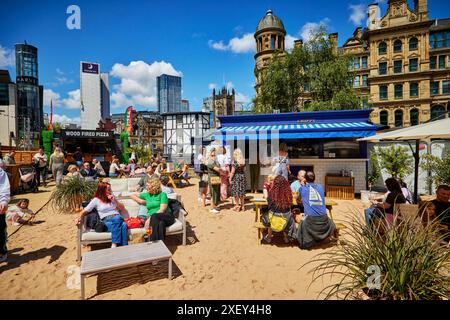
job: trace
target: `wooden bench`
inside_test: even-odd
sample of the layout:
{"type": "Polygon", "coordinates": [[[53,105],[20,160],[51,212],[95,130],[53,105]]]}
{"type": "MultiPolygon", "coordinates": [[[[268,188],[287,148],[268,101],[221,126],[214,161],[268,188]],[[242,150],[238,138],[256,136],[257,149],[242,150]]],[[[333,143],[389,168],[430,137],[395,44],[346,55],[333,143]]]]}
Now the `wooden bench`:
{"type": "Polygon", "coordinates": [[[114,270],[133,267],[163,260],[168,260],[168,277],[170,281],[172,278],[172,254],[165,245],[163,241],[154,241],[156,242],[151,242],[132,245],[114,248],[99,250],[88,252],[83,254],[80,273],[81,277],[81,299],[85,300],[85,279],[86,277],[114,270]]]}

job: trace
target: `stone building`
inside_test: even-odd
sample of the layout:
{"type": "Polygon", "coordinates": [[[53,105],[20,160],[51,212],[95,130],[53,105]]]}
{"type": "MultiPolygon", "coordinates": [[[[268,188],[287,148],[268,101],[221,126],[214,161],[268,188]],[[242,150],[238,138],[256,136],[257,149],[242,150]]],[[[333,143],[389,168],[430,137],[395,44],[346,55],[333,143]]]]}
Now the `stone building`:
{"type": "MultiPolygon", "coordinates": [[[[133,110],[133,126],[132,135],[129,137],[131,146],[139,144],[151,147],[154,154],[162,154],[163,150],[163,119],[157,112],[141,111],[137,111],[133,110]]],[[[115,125],[114,134],[121,134],[125,129],[124,118],[124,114],[116,114],[112,116],[112,120],[115,125]]]]}
{"type": "Polygon", "coordinates": [[[213,126],[217,128],[221,125],[218,119],[219,116],[227,116],[234,115],[235,105],[235,91],[233,88],[230,93],[224,86],[217,95],[215,89],[213,89],[212,98],[212,102],[214,117],[214,122],[213,126]]]}
{"type": "MultiPolygon", "coordinates": [[[[429,20],[428,0],[414,0],[414,9],[409,6],[407,0],[389,0],[387,12],[379,19],[379,4],[368,5],[368,28],[357,28],[354,33],[336,52],[352,55],[352,70],[356,73],[352,85],[359,90],[363,98],[363,105],[374,109],[370,117],[372,122],[393,127],[410,126],[445,117],[450,113],[450,19],[429,20]]],[[[286,32],[280,19],[269,10],[259,23],[255,35],[257,51],[255,58],[256,95],[258,93],[259,77],[260,71],[276,51],[284,52],[284,36],[286,32]]],[[[337,34],[333,34],[329,37],[337,44],[337,34]]],[[[305,93],[303,104],[307,99],[307,93],[305,93]]],[[[297,41],[294,45],[301,45],[301,41],[297,41]]]]}

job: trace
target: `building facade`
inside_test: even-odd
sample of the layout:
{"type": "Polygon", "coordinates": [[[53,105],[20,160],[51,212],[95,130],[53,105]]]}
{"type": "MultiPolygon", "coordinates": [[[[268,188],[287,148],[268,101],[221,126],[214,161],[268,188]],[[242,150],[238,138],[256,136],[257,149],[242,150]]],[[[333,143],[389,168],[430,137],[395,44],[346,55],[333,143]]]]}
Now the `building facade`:
{"type": "Polygon", "coordinates": [[[16,146],[17,128],[17,95],[16,86],[11,80],[9,72],[6,70],[0,70],[0,140],[0,146],[16,146]]]}
{"type": "Polygon", "coordinates": [[[38,146],[43,126],[43,87],[39,86],[38,69],[38,51],[36,47],[26,44],[15,44],[16,70],[17,104],[18,135],[22,138],[24,147],[34,147],[38,146]]]}
{"type": "Polygon", "coordinates": [[[181,99],[181,112],[189,112],[189,100],[187,100],[183,99],[182,101],[181,99]]]}
{"type": "Polygon", "coordinates": [[[193,157],[198,150],[197,148],[201,145],[208,144],[211,142],[210,137],[210,113],[198,112],[189,112],[187,113],[180,113],[164,114],[163,118],[164,138],[163,142],[164,148],[164,155],[170,159],[183,159],[189,163],[193,163],[193,157]]]}
{"type": "Polygon", "coordinates": [[[223,116],[230,116],[234,115],[236,99],[235,98],[236,96],[234,88],[230,92],[227,88],[223,87],[217,94],[214,88],[213,90],[212,96],[213,118],[213,126],[216,128],[220,126],[220,122],[218,117],[223,116]]]}
{"type": "Polygon", "coordinates": [[[161,114],[170,113],[181,112],[181,77],[164,74],[157,77],[157,90],[158,112],[161,114]]]}
{"type": "Polygon", "coordinates": [[[80,62],[80,95],[81,109],[80,113],[81,123],[81,128],[84,130],[95,130],[97,127],[100,120],[105,120],[110,114],[109,85],[108,73],[100,74],[100,64],[87,62],[80,62]]]}
{"type": "MultiPolygon", "coordinates": [[[[139,111],[133,110],[132,118],[133,124],[133,128],[131,136],[129,138],[131,146],[139,144],[149,147],[151,147],[153,154],[162,154],[163,150],[163,119],[157,112],[143,111],[139,111]]],[[[115,114],[110,118],[115,125],[114,134],[121,134],[125,129],[124,118],[124,114],[115,114]]]]}
{"type": "MultiPolygon", "coordinates": [[[[354,73],[353,85],[360,93],[363,99],[363,106],[373,108],[370,120],[374,123],[392,127],[404,127],[446,117],[450,112],[450,19],[430,20],[427,0],[415,0],[413,9],[406,0],[389,0],[387,12],[379,19],[379,4],[368,5],[368,28],[357,28],[354,33],[336,52],[352,56],[351,68],[354,73]]],[[[275,52],[284,52],[284,37],[286,33],[282,21],[269,10],[259,23],[255,35],[257,52],[255,58],[256,95],[259,91],[260,72],[269,61],[275,52]]],[[[307,91],[299,102],[300,108],[303,104],[308,102],[307,91]]],[[[329,38],[337,44],[337,34],[331,34],[329,38]]],[[[295,45],[301,45],[301,41],[296,41],[295,45]]]]}

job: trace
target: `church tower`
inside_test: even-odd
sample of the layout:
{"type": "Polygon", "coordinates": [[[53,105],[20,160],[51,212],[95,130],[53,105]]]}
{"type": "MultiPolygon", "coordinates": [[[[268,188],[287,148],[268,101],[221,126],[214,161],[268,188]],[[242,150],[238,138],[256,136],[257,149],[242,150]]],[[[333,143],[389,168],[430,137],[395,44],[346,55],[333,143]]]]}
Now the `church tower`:
{"type": "Polygon", "coordinates": [[[258,94],[258,88],[260,84],[260,72],[269,61],[274,53],[277,52],[284,53],[285,49],[285,41],[286,31],[280,18],[279,18],[273,14],[272,10],[268,10],[265,16],[258,23],[254,36],[256,43],[255,68],[254,72],[256,79],[256,94],[258,94]]]}

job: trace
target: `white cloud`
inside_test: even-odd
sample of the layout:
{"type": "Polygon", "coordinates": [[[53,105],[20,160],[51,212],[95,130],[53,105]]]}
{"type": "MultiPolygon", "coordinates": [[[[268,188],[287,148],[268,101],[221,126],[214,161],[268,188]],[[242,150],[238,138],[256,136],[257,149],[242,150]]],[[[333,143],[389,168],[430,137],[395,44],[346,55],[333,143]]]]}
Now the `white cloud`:
{"type": "Polygon", "coordinates": [[[290,50],[294,48],[294,41],[299,39],[295,37],[288,34],[287,36],[286,34],[285,41],[285,48],[286,50],[290,50]]]}
{"type": "Polygon", "coordinates": [[[53,120],[52,118],[53,123],[68,124],[75,124],[80,125],[81,121],[80,122],[80,117],[75,117],[71,118],[65,115],[53,114],[53,120]]]}
{"type": "Polygon", "coordinates": [[[210,83],[209,85],[208,83],[208,88],[209,90],[213,90],[213,89],[217,88],[217,84],[215,83],[210,83]]]}
{"type": "Polygon", "coordinates": [[[120,79],[120,83],[113,86],[114,92],[111,94],[112,108],[125,108],[131,105],[142,107],[155,107],[157,103],[156,82],[156,78],[162,74],[166,74],[176,76],[182,76],[181,72],[174,69],[174,67],[169,63],[162,61],[160,62],[156,61],[151,64],[148,64],[143,61],[133,61],[126,65],[115,63],[109,75],[120,79]]]}
{"type": "Polygon", "coordinates": [[[351,10],[351,14],[349,18],[349,21],[352,21],[354,25],[359,26],[364,19],[367,18],[367,10],[366,5],[362,4],[357,4],[359,5],[349,5],[349,9],[351,10]]]}
{"type": "Polygon", "coordinates": [[[210,39],[208,43],[211,48],[220,51],[230,51],[236,53],[247,53],[256,51],[256,44],[253,33],[247,33],[240,37],[235,37],[229,40],[228,44],[224,44],[222,40],[218,42],[211,40],[210,39]]]}
{"type": "Polygon", "coordinates": [[[323,19],[318,23],[314,22],[309,22],[305,24],[302,28],[300,32],[300,35],[305,42],[309,41],[313,33],[317,32],[321,26],[327,27],[330,22],[330,19],[327,18],[323,19]]]}
{"type": "Polygon", "coordinates": [[[62,100],[62,105],[67,108],[70,109],[80,109],[81,105],[80,98],[80,89],[78,89],[76,90],[70,91],[68,94],[69,97],[65,99],[62,100]]]}
{"type": "Polygon", "coordinates": [[[56,108],[80,109],[80,91],[79,89],[68,92],[68,97],[62,100],[60,94],[50,89],[44,89],[44,106],[49,107],[52,100],[53,104],[53,107],[56,108]]]}
{"type": "Polygon", "coordinates": [[[238,92],[237,94],[236,92],[235,100],[236,102],[240,102],[246,104],[250,102],[251,102],[251,98],[248,96],[242,93],[238,92]]]}
{"type": "Polygon", "coordinates": [[[16,65],[15,64],[15,55],[14,51],[4,47],[3,48],[0,44],[0,68],[8,67],[16,65]]]}

